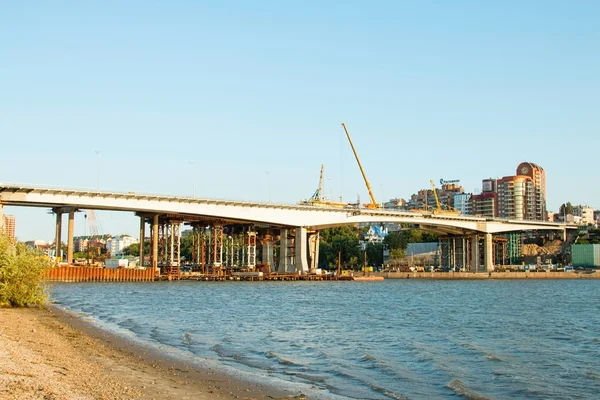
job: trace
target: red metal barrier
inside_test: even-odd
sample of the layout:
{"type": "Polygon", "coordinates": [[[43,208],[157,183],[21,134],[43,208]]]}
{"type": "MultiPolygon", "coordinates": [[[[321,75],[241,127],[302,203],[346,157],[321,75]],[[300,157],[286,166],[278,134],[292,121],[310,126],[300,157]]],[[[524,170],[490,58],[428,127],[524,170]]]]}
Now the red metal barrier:
{"type": "Polygon", "coordinates": [[[81,266],[61,266],[48,269],[45,274],[46,280],[57,282],[129,282],[150,281],[154,281],[154,274],[151,268],[145,270],[123,269],[112,269],[81,266]]]}

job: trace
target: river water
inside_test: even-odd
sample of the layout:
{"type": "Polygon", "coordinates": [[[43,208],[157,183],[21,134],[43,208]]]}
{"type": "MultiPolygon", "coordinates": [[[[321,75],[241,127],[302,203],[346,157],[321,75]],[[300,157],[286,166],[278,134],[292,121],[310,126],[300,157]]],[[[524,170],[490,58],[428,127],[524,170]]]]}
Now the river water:
{"type": "Polygon", "coordinates": [[[445,281],[408,279],[376,282],[197,282],[55,284],[50,291],[56,304],[92,320],[101,327],[178,357],[220,367],[241,375],[301,391],[311,398],[404,399],[454,398],[521,399],[591,399],[600,396],[600,280],[546,281],[527,280],[445,281]]]}

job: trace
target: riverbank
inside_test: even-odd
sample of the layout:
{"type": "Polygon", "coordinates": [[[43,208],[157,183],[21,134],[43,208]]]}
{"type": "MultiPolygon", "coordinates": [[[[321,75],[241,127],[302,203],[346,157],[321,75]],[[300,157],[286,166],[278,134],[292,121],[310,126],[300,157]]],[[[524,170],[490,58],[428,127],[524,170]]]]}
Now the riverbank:
{"type": "Polygon", "coordinates": [[[0,399],[215,399],[219,400],[240,399],[261,399],[304,398],[292,393],[241,380],[209,369],[204,369],[166,358],[147,349],[134,346],[130,342],[96,328],[86,322],[52,307],[48,309],[30,309],[26,308],[0,309],[0,399]]]}

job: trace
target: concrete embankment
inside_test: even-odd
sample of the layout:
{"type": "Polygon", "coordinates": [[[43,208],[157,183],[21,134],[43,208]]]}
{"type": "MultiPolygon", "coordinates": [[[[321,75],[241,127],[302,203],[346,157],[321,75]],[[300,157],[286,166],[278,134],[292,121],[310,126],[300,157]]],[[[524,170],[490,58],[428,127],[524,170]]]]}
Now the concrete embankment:
{"type": "Polygon", "coordinates": [[[385,272],[381,274],[387,279],[441,279],[457,279],[461,280],[468,279],[600,279],[600,273],[596,272],[571,272],[543,271],[541,272],[483,272],[479,273],[463,272],[385,272]]]}

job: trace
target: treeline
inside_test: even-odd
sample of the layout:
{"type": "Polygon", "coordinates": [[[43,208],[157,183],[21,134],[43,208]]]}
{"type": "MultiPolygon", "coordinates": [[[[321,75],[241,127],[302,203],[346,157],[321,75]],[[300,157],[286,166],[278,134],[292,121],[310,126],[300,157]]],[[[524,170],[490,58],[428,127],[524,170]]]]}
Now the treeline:
{"type": "Polygon", "coordinates": [[[337,268],[339,255],[342,268],[347,269],[359,269],[364,265],[365,253],[367,265],[377,267],[382,266],[384,259],[384,250],[389,250],[391,259],[397,260],[405,257],[409,243],[438,242],[438,236],[434,234],[415,229],[403,228],[399,231],[390,232],[384,239],[382,243],[368,243],[364,252],[361,249],[360,242],[369,228],[358,228],[351,225],[327,229],[321,230],[320,244],[319,267],[331,270],[337,268]]]}

